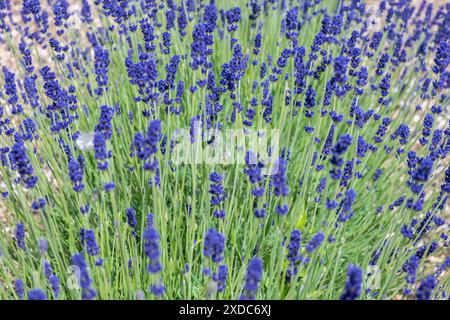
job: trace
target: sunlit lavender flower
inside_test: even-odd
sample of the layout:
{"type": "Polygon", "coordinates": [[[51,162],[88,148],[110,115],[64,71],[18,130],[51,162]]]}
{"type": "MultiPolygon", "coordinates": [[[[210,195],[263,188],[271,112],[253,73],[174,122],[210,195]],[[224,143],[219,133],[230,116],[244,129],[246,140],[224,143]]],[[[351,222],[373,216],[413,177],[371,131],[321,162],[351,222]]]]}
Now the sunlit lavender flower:
{"type": "Polygon", "coordinates": [[[436,280],[435,276],[431,275],[430,275],[420,282],[420,284],[416,292],[416,299],[419,300],[430,300],[432,294],[434,289],[436,286],[436,280]]]}
{"type": "Polygon", "coordinates": [[[159,243],[160,238],[158,233],[156,229],[149,225],[145,231],[143,237],[144,241],[144,249],[145,255],[151,260],[147,268],[148,272],[154,274],[159,272],[162,270],[162,266],[160,262],[160,258],[161,254],[159,243]]]}
{"type": "Polygon", "coordinates": [[[77,192],[81,192],[84,188],[84,184],[82,183],[83,177],[83,171],[78,161],[77,160],[73,160],[69,162],[68,167],[69,171],[69,175],[73,185],[73,190],[77,192]]]}
{"type": "Polygon", "coordinates": [[[58,277],[53,273],[52,268],[50,263],[46,261],[44,261],[43,270],[44,268],[44,274],[48,281],[49,281],[53,294],[53,295],[56,299],[59,297],[60,291],[60,281],[58,277]]]}
{"type": "Polygon", "coordinates": [[[346,190],[344,199],[342,201],[338,210],[338,221],[340,222],[344,222],[350,219],[353,215],[353,211],[352,206],[356,198],[356,193],[354,189],[349,189],[347,190],[346,190]]]}
{"type": "Polygon", "coordinates": [[[112,119],[115,111],[114,108],[110,107],[106,105],[102,105],[101,107],[100,105],[100,116],[98,122],[98,123],[95,127],[95,132],[101,132],[106,140],[107,140],[111,139],[113,132],[112,119]]]}
{"type": "Polygon", "coordinates": [[[207,28],[206,24],[197,24],[194,28],[192,33],[193,41],[191,47],[191,52],[190,54],[192,61],[189,65],[195,70],[201,67],[207,68],[211,65],[208,62],[208,56],[212,54],[212,49],[208,48],[213,44],[213,36],[207,33],[207,28]]]}
{"type": "Polygon", "coordinates": [[[161,279],[159,282],[150,286],[150,292],[156,296],[161,297],[159,296],[163,296],[165,289],[164,284],[163,286],[161,279]]]}
{"type": "Polygon", "coordinates": [[[41,8],[39,0],[23,0],[22,5],[22,9],[21,14],[22,12],[22,17],[25,18],[25,22],[27,22],[32,21],[30,20],[32,19],[27,16],[32,15],[36,23],[39,23],[40,17],[41,8]]]}
{"type": "Polygon", "coordinates": [[[232,32],[237,30],[238,29],[238,25],[237,24],[239,23],[241,15],[241,11],[239,7],[235,7],[235,8],[230,9],[225,12],[225,15],[228,26],[227,28],[228,32],[232,32]]]}
{"type": "Polygon", "coordinates": [[[25,187],[28,188],[33,188],[36,184],[38,180],[38,177],[34,175],[34,170],[30,160],[26,152],[24,144],[20,142],[16,142],[13,146],[9,154],[9,158],[14,170],[17,170],[25,187]]]}
{"type": "Polygon", "coordinates": [[[423,185],[429,178],[432,172],[433,166],[433,160],[427,157],[422,159],[421,159],[417,168],[411,173],[412,183],[410,184],[411,188],[412,191],[417,194],[418,193],[422,190],[423,186],[423,185]]]}
{"type": "Polygon", "coordinates": [[[80,233],[80,240],[83,246],[86,250],[89,255],[93,256],[97,256],[100,250],[97,243],[95,236],[94,230],[87,229],[81,228],[80,233]]]}
{"type": "Polygon", "coordinates": [[[14,281],[14,290],[19,299],[22,299],[24,295],[24,285],[21,279],[16,279],[18,280],[14,281]]]}
{"type": "MultiPolygon", "coordinates": [[[[289,188],[287,184],[287,164],[286,160],[280,157],[277,161],[275,165],[274,173],[271,177],[271,183],[272,181],[274,195],[278,197],[286,197],[289,192],[289,188]]],[[[287,205],[281,205],[276,208],[278,214],[283,215],[287,214],[288,210],[287,205]]]]}
{"type": "Polygon", "coordinates": [[[113,182],[108,182],[103,185],[103,189],[105,192],[109,192],[115,189],[116,187],[115,183],[113,182]]]}
{"type": "Polygon", "coordinates": [[[332,164],[333,168],[330,172],[332,179],[337,180],[341,178],[342,173],[340,167],[342,167],[344,161],[343,160],[342,156],[347,150],[350,146],[352,144],[353,138],[350,134],[345,134],[340,136],[337,142],[331,150],[332,152],[332,156],[330,160],[330,164],[332,164]]]}
{"type": "Polygon", "coordinates": [[[47,297],[45,293],[40,289],[34,289],[29,291],[28,292],[28,300],[47,300],[47,297]]]}
{"type": "Polygon", "coordinates": [[[211,195],[211,205],[215,208],[213,213],[214,217],[221,219],[225,218],[225,210],[221,208],[221,203],[224,201],[225,197],[225,192],[222,184],[223,176],[215,172],[214,172],[210,174],[210,180],[211,182],[209,192],[211,195]]]}
{"type": "Polygon", "coordinates": [[[336,96],[341,97],[345,95],[348,90],[346,86],[346,83],[348,78],[346,74],[347,74],[347,69],[349,61],[349,58],[345,56],[338,56],[334,61],[334,75],[333,80],[335,84],[335,92],[336,96]]]}
{"type": "MultiPolygon", "coordinates": [[[[402,266],[403,271],[407,272],[406,273],[406,281],[407,285],[413,285],[416,281],[417,273],[419,265],[420,260],[418,256],[414,255],[402,266]]],[[[404,294],[411,294],[411,292],[409,288],[408,287],[404,290],[404,294]]]]}
{"type": "Polygon", "coordinates": [[[322,232],[318,232],[318,233],[314,235],[306,246],[305,246],[307,251],[310,253],[311,253],[321,245],[325,238],[325,236],[322,232]]]}
{"type": "Polygon", "coordinates": [[[66,20],[70,17],[70,13],[68,11],[68,6],[69,6],[66,0],[56,0],[53,5],[52,7],[54,16],[54,25],[61,28],[56,32],[59,34],[64,34],[64,30],[60,27],[65,26],[66,20]]]}
{"type": "Polygon", "coordinates": [[[12,113],[15,114],[20,113],[21,107],[16,106],[19,101],[19,98],[17,94],[17,90],[15,78],[15,74],[7,69],[4,65],[2,69],[5,83],[4,88],[4,92],[8,97],[7,101],[12,107],[12,113]]]}
{"type": "Polygon", "coordinates": [[[16,226],[15,234],[17,247],[23,250],[24,251],[26,251],[25,242],[25,227],[23,223],[18,223],[16,226]]]}
{"type": "MultiPolygon", "coordinates": [[[[129,226],[133,229],[135,228],[137,224],[137,218],[136,220],[135,210],[132,208],[128,208],[126,209],[125,210],[126,216],[127,218],[127,222],[129,226]]],[[[134,234],[135,231],[133,230],[133,234],[134,234]]]]}
{"type": "Polygon", "coordinates": [[[87,265],[83,254],[79,253],[74,255],[73,255],[71,259],[72,265],[77,267],[80,272],[80,278],[78,279],[82,292],[82,300],[91,300],[95,298],[97,294],[96,290],[92,288],[92,280],[89,274],[88,266],[87,265]]]}
{"type": "Polygon", "coordinates": [[[449,226],[445,212],[450,194],[450,124],[447,117],[450,82],[449,5],[420,1],[381,1],[374,7],[361,0],[333,1],[241,0],[232,4],[214,0],[140,0],[81,0],[74,8],[68,0],[24,0],[18,1],[0,0],[0,41],[6,46],[0,91],[0,225],[0,243],[1,299],[99,298],[189,298],[294,299],[298,298],[389,299],[399,294],[406,299],[448,299],[450,258],[434,259],[450,246],[449,226]],[[208,146],[220,162],[207,169],[204,165],[208,146]],[[374,266],[380,270],[382,290],[370,284],[374,266]],[[188,161],[181,164],[174,160],[175,151],[184,153],[188,161]],[[246,156],[228,165],[229,155],[246,156]],[[62,279],[69,264],[73,275],[62,279]],[[364,263],[369,272],[350,263],[364,263]],[[342,267],[349,267],[344,281],[342,267]]]}
{"type": "Polygon", "coordinates": [[[248,176],[249,180],[252,185],[252,195],[256,197],[261,197],[264,193],[265,189],[262,183],[264,179],[262,173],[262,169],[264,166],[259,160],[258,162],[257,156],[253,152],[249,151],[245,155],[246,168],[244,168],[244,173],[248,176]]]}
{"type": "Polygon", "coordinates": [[[210,258],[215,263],[221,262],[224,258],[223,254],[225,249],[225,239],[224,235],[214,229],[210,228],[205,235],[203,253],[205,256],[210,258]]]}
{"type": "Polygon", "coordinates": [[[355,300],[359,297],[361,293],[362,277],[362,272],[360,268],[356,266],[352,265],[349,265],[347,275],[347,280],[345,284],[344,290],[340,298],[342,300],[355,300]]]}
{"type": "Polygon", "coordinates": [[[218,292],[222,292],[225,291],[226,287],[226,283],[228,276],[228,267],[225,265],[220,265],[216,274],[213,275],[213,279],[217,284],[217,290],[218,292]]]}
{"type": "Polygon", "coordinates": [[[303,257],[300,253],[301,239],[301,232],[295,229],[291,231],[290,240],[288,247],[288,251],[287,258],[289,262],[289,266],[286,272],[286,280],[289,282],[298,272],[298,265],[303,261],[303,257]]]}
{"type": "Polygon", "coordinates": [[[245,277],[245,281],[243,290],[244,291],[240,298],[242,300],[252,300],[256,299],[257,290],[262,279],[263,267],[263,263],[261,259],[257,257],[250,259],[245,277]]]}
{"type": "Polygon", "coordinates": [[[48,247],[48,243],[47,239],[43,238],[40,238],[38,243],[39,247],[39,249],[42,255],[45,255],[47,253],[48,247]]]}
{"type": "Polygon", "coordinates": [[[89,0],[82,0],[81,18],[82,22],[89,24],[90,23],[93,21],[92,18],[92,14],[90,5],[88,1],[89,0]]]}
{"type": "Polygon", "coordinates": [[[134,153],[143,163],[143,169],[146,170],[155,171],[158,167],[158,163],[157,159],[152,157],[158,150],[158,145],[161,135],[161,124],[160,120],[151,120],[149,124],[146,137],[145,137],[139,132],[134,136],[133,143],[131,148],[134,153]]]}

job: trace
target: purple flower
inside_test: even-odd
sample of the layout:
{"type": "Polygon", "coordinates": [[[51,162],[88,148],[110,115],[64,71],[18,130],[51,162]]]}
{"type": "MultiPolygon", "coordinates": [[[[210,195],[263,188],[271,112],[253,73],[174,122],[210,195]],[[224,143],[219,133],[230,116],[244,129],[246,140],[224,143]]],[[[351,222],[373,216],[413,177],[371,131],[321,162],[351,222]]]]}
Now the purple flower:
{"type": "Polygon", "coordinates": [[[335,180],[341,179],[341,171],[340,166],[341,168],[344,162],[342,155],[345,153],[352,143],[353,139],[352,135],[346,134],[342,134],[339,138],[337,142],[331,150],[332,156],[330,160],[330,164],[332,164],[334,168],[330,171],[331,177],[335,180]]]}
{"type": "Polygon", "coordinates": [[[311,108],[315,106],[316,104],[316,92],[312,86],[310,85],[306,91],[305,95],[306,94],[304,106],[307,108],[311,108]]]}
{"type": "Polygon", "coordinates": [[[431,158],[427,157],[420,160],[418,165],[416,169],[415,170],[411,172],[411,176],[412,182],[411,180],[410,186],[412,191],[417,194],[421,192],[423,188],[424,182],[428,181],[433,169],[433,161],[431,158]]]}
{"type": "Polygon", "coordinates": [[[258,55],[260,51],[260,49],[262,45],[262,37],[261,33],[258,33],[255,37],[254,42],[254,46],[253,53],[254,55],[258,55]]]}
{"type": "Polygon", "coordinates": [[[420,259],[415,255],[413,255],[407,262],[403,264],[402,268],[406,273],[406,283],[409,285],[414,285],[416,281],[417,272],[419,267],[419,263],[420,259]]]}
{"type": "Polygon", "coordinates": [[[125,211],[127,219],[127,221],[128,225],[132,228],[135,228],[137,224],[137,218],[136,220],[135,210],[132,208],[127,208],[125,211]]]}
{"type": "Polygon", "coordinates": [[[290,238],[290,242],[288,246],[288,251],[287,258],[289,262],[289,266],[286,271],[286,280],[289,282],[298,272],[298,264],[302,262],[303,258],[300,253],[301,241],[301,231],[294,229],[291,233],[290,238]]]}
{"type": "Polygon", "coordinates": [[[156,85],[156,81],[158,77],[157,65],[153,57],[153,55],[145,53],[139,53],[139,61],[135,63],[133,62],[132,51],[130,50],[127,57],[125,59],[125,64],[130,82],[133,85],[137,86],[140,97],[135,97],[137,101],[141,100],[144,102],[154,102],[158,97],[158,93],[154,89],[156,85]]]}
{"type": "Polygon", "coordinates": [[[347,161],[342,172],[342,174],[340,182],[340,186],[348,186],[349,182],[353,175],[354,163],[354,159],[350,159],[352,160],[347,161]]]}
{"type": "Polygon", "coordinates": [[[244,168],[244,174],[248,175],[249,180],[252,185],[252,195],[256,197],[261,197],[264,195],[265,189],[263,184],[264,180],[262,173],[262,168],[265,166],[260,162],[259,162],[256,155],[252,151],[248,151],[245,156],[246,168],[244,168]]]}
{"type": "Polygon", "coordinates": [[[222,292],[225,291],[226,287],[226,282],[228,275],[228,269],[226,265],[220,265],[216,274],[213,275],[213,279],[217,284],[217,290],[218,292],[222,292]]]}
{"type": "Polygon", "coordinates": [[[105,183],[103,186],[103,188],[105,192],[109,192],[115,189],[116,186],[114,182],[108,182],[110,183],[105,183]]]}
{"type": "Polygon", "coordinates": [[[280,157],[277,162],[275,166],[275,171],[271,178],[272,178],[272,183],[274,188],[274,192],[275,196],[279,197],[282,196],[287,196],[289,192],[289,189],[287,185],[287,170],[286,166],[287,166],[286,160],[280,157]]]}
{"type": "Polygon", "coordinates": [[[82,22],[89,24],[93,21],[91,15],[91,8],[89,3],[88,0],[82,0],[81,18],[82,22]]]}
{"type": "Polygon", "coordinates": [[[162,280],[160,280],[159,283],[153,284],[150,287],[150,292],[156,296],[160,297],[161,295],[162,297],[165,291],[165,288],[162,282],[162,280]]]}
{"type": "Polygon", "coordinates": [[[430,275],[420,282],[420,284],[416,292],[416,299],[419,300],[430,300],[431,298],[432,293],[437,284],[437,281],[435,277],[436,276],[430,275]]]}
{"type": "Polygon", "coordinates": [[[320,246],[324,239],[325,239],[325,235],[321,232],[316,233],[306,246],[306,250],[310,253],[311,253],[320,246]]]}
{"type": "Polygon", "coordinates": [[[205,26],[206,32],[211,33],[215,30],[217,23],[217,9],[213,1],[212,0],[210,4],[206,6],[205,7],[204,14],[203,18],[205,22],[205,26]]]}
{"type": "Polygon", "coordinates": [[[100,250],[96,241],[95,234],[93,230],[81,228],[80,233],[80,238],[82,245],[86,250],[89,255],[93,256],[97,256],[100,250]]]}
{"type": "Polygon", "coordinates": [[[220,84],[224,86],[233,94],[235,91],[237,84],[241,79],[244,75],[247,68],[249,56],[243,54],[243,50],[240,44],[236,44],[233,48],[233,54],[231,59],[229,63],[225,63],[222,67],[220,84]]]}
{"type": "Polygon", "coordinates": [[[145,43],[145,47],[146,51],[154,51],[155,47],[152,42],[155,38],[154,33],[154,29],[152,25],[148,21],[148,19],[143,19],[141,20],[140,21],[140,29],[143,35],[143,39],[145,43]]]}
{"type": "Polygon", "coordinates": [[[178,27],[181,37],[183,37],[186,35],[186,31],[185,30],[188,24],[188,19],[184,9],[183,6],[181,6],[179,15],[177,19],[178,27]]]}
{"type": "Polygon", "coordinates": [[[236,31],[238,28],[237,23],[239,23],[241,14],[241,10],[239,7],[235,7],[235,8],[230,9],[225,12],[225,15],[228,26],[228,29],[227,27],[228,32],[236,31]]]}
{"type": "Polygon", "coordinates": [[[349,61],[349,58],[345,56],[338,56],[338,57],[334,59],[334,71],[333,82],[334,80],[336,86],[335,88],[335,92],[336,96],[341,97],[345,95],[347,91],[347,87],[345,85],[347,81],[348,77],[347,76],[347,69],[349,61]]]}
{"type": "MultiPolygon", "coordinates": [[[[66,0],[56,0],[52,7],[54,16],[54,20],[55,26],[56,26],[60,27],[64,25],[65,21],[70,17],[70,13],[68,11],[68,4],[66,0]]],[[[57,32],[58,34],[62,34],[64,32],[61,28],[57,32]]]]}
{"type": "Polygon", "coordinates": [[[101,132],[103,135],[104,139],[108,140],[111,139],[113,131],[112,120],[115,112],[114,108],[110,107],[106,105],[102,105],[101,107],[100,105],[100,116],[94,130],[96,132],[101,132]]]}
{"type": "Polygon", "coordinates": [[[433,67],[433,72],[437,74],[444,73],[450,63],[450,45],[448,42],[442,41],[440,41],[436,51],[436,56],[434,60],[435,65],[433,67]]]}
{"type": "Polygon", "coordinates": [[[448,168],[447,168],[445,172],[445,176],[444,181],[441,187],[442,191],[445,192],[450,193],[450,167],[448,168]]]}
{"type": "Polygon", "coordinates": [[[22,299],[24,295],[24,285],[21,279],[16,279],[18,280],[14,281],[14,290],[19,299],[22,299]]]}
{"type": "Polygon", "coordinates": [[[171,37],[169,32],[165,32],[162,34],[163,46],[163,52],[164,54],[168,54],[170,53],[171,41],[171,37]]]}
{"type": "Polygon", "coordinates": [[[212,228],[207,231],[204,239],[204,243],[203,254],[207,257],[211,258],[214,263],[221,262],[224,258],[223,254],[225,249],[225,239],[224,235],[212,228]]]}
{"type": "Polygon", "coordinates": [[[210,66],[207,60],[207,57],[212,54],[212,49],[208,48],[213,44],[213,36],[207,33],[207,28],[206,24],[197,24],[194,28],[192,33],[193,41],[191,45],[191,51],[190,55],[193,61],[189,64],[194,71],[200,67],[209,68],[210,66]]]}
{"type": "Polygon", "coordinates": [[[4,78],[5,85],[4,86],[5,91],[4,92],[8,97],[7,102],[13,106],[13,114],[17,113],[14,108],[17,103],[18,103],[19,99],[17,95],[17,90],[15,80],[15,75],[14,73],[9,71],[4,65],[2,69],[3,70],[4,78]]]}
{"type": "Polygon", "coordinates": [[[154,274],[159,272],[162,270],[162,266],[160,260],[161,253],[159,243],[160,238],[158,233],[156,229],[149,225],[144,232],[143,236],[144,242],[144,249],[145,255],[151,260],[147,268],[148,272],[154,274]]]}
{"type": "Polygon", "coordinates": [[[73,266],[77,267],[79,271],[79,276],[78,283],[82,290],[82,300],[91,300],[95,298],[97,294],[96,290],[92,288],[92,280],[89,274],[88,266],[87,265],[83,254],[79,253],[72,256],[71,261],[73,266]]]}
{"type": "Polygon", "coordinates": [[[390,59],[390,57],[387,53],[383,53],[380,58],[377,65],[376,74],[379,76],[381,76],[383,73],[386,66],[390,59]]]}
{"type": "Polygon", "coordinates": [[[74,96],[74,91],[75,87],[71,87],[67,90],[63,89],[56,78],[56,74],[51,71],[50,67],[45,66],[39,71],[44,81],[44,86],[43,86],[46,96],[52,101],[46,106],[47,116],[50,120],[51,128],[50,126],[51,131],[57,133],[60,131],[68,128],[77,117],[72,114],[77,108],[77,99],[75,94],[74,96]]]}
{"type": "Polygon", "coordinates": [[[258,288],[262,278],[263,268],[263,263],[261,259],[256,257],[250,260],[245,277],[244,289],[244,293],[240,297],[241,300],[255,300],[258,288]]]}
{"type": "Polygon", "coordinates": [[[27,97],[29,104],[34,108],[38,107],[40,106],[39,101],[38,91],[36,87],[35,81],[37,78],[36,74],[32,76],[26,76],[24,79],[24,87],[27,97]]]}
{"type": "Polygon", "coordinates": [[[17,170],[21,178],[21,180],[26,188],[33,188],[38,181],[38,177],[34,175],[34,170],[30,160],[26,152],[25,146],[24,146],[23,142],[16,142],[11,149],[9,156],[10,161],[12,166],[14,170],[17,170]]]}
{"type": "MultiPolygon", "coordinates": [[[[27,48],[26,44],[24,42],[20,42],[19,45],[19,51],[21,52],[22,56],[22,64],[27,72],[30,74],[34,71],[34,68],[32,59],[31,50],[27,48]]],[[[25,1],[22,3],[25,4],[25,1]]],[[[32,0],[30,1],[34,1],[36,0],[32,0]]],[[[6,76],[5,79],[6,81],[6,76]]]]}
{"type": "Polygon", "coordinates": [[[341,31],[341,30],[343,23],[343,18],[340,14],[336,14],[338,15],[333,16],[330,27],[330,33],[335,36],[339,34],[341,31]]]}
{"type": "Polygon", "coordinates": [[[432,159],[431,159],[427,157],[427,158],[422,159],[419,163],[419,167],[412,173],[412,177],[415,181],[424,182],[428,180],[430,175],[432,171],[433,162],[432,159]]]}
{"type": "Polygon", "coordinates": [[[298,7],[294,7],[286,12],[285,24],[286,26],[286,35],[288,39],[295,39],[298,33],[297,31],[298,25],[298,7]]]}
{"type": "Polygon", "coordinates": [[[94,155],[97,160],[97,166],[99,170],[107,170],[109,166],[109,164],[107,160],[110,156],[110,154],[107,150],[106,145],[106,140],[104,137],[103,133],[99,132],[95,132],[93,140],[94,150],[94,155]]]}
{"type": "Polygon", "coordinates": [[[174,28],[175,24],[176,12],[173,10],[167,10],[165,14],[166,18],[166,30],[170,30],[170,29],[174,28]]]}
{"type": "MultiPolygon", "coordinates": [[[[271,177],[271,184],[273,188],[273,191],[276,197],[283,197],[287,196],[289,192],[289,188],[287,185],[287,167],[286,169],[287,163],[283,158],[279,157],[274,167],[274,171],[271,177]]],[[[289,208],[287,205],[288,204],[276,205],[276,212],[281,215],[287,215],[289,208]]]]}
{"type": "Polygon", "coordinates": [[[110,62],[109,55],[109,51],[106,49],[104,49],[100,46],[96,46],[94,52],[94,58],[95,60],[94,65],[97,83],[98,87],[95,91],[97,95],[102,95],[107,88],[108,82],[108,66],[110,62]]]}
{"type": "Polygon", "coordinates": [[[353,215],[353,211],[352,206],[356,198],[356,193],[354,189],[349,189],[347,190],[346,190],[344,199],[342,201],[338,210],[338,221],[340,222],[344,222],[350,219],[353,215]]]}
{"type": "Polygon", "coordinates": [[[37,201],[33,201],[31,207],[33,211],[37,211],[45,207],[46,203],[45,199],[41,198],[40,197],[37,201]]]}
{"type": "Polygon", "coordinates": [[[31,21],[31,18],[28,18],[28,15],[32,14],[34,18],[36,23],[39,24],[41,11],[41,8],[39,0],[23,0],[21,14],[25,21],[25,23],[31,21]]]}
{"type": "Polygon", "coordinates": [[[25,228],[23,223],[17,223],[16,226],[15,234],[16,242],[17,246],[24,251],[26,251],[25,242],[25,228]]]}
{"type": "Polygon", "coordinates": [[[52,268],[50,263],[46,261],[44,261],[43,270],[44,268],[44,274],[48,281],[49,281],[54,297],[57,298],[59,297],[60,289],[60,282],[58,277],[54,274],[53,273],[52,268]]]}
{"type": "Polygon", "coordinates": [[[143,163],[143,170],[157,171],[158,167],[158,161],[153,155],[157,153],[158,149],[158,145],[160,141],[161,135],[161,120],[153,120],[149,122],[146,138],[139,131],[135,136],[131,148],[133,152],[143,163]]]}
{"type": "Polygon", "coordinates": [[[47,253],[48,247],[48,241],[44,238],[40,238],[38,243],[39,245],[39,249],[42,255],[45,255],[46,251],[47,253]]]}
{"type": "Polygon", "coordinates": [[[28,300],[47,300],[47,297],[45,293],[40,289],[34,289],[29,291],[28,292],[28,300]]]}
{"type": "Polygon", "coordinates": [[[347,275],[347,280],[345,284],[344,290],[340,298],[340,300],[355,300],[359,297],[361,293],[362,277],[362,270],[358,267],[353,265],[349,265],[347,275]]]}
{"type": "Polygon", "coordinates": [[[223,176],[213,171],[210,175],[210,183],[211,181],[209,192],[211,195],[211,206],[215,207],[213,213],[214,217],[221,219],[225,218],[225,210],[221,209],[221,204],[225,199],[225,192],[222,184],[223,176]]]}
{"type": "Polygon", "coordinates": [[[375,32],[372,36],[371,43],[370,41],[369,47],[373,50],[377,50],[379,46],[383,36],[383,33],[381,32],[375,32]]]}
{"type": "Polygon", "coordinates": [[[72,182],[74,191],[79,192],[83,190],[84,188],[84,184],[82,183],[83,177],[83,170],[80,164],[77,160],[71,160],[68,165],[69,173],[70,178],[72,182]]]}

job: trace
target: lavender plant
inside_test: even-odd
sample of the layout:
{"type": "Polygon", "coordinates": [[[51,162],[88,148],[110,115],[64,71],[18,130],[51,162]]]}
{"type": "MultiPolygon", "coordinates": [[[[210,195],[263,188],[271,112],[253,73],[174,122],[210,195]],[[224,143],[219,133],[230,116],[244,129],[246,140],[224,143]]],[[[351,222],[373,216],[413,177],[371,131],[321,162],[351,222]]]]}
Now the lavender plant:
{"type": "Polygon", "coordinates": [[[423,1],[380,1],[375,7],[359,0],[239,0],[233,1],[159,0],[48,0],[23,0],[20,5],[10,0],[0,0],[1,57],[0,96],[0,299],[447,299],[450,282],[448,199],[450,188],[450,124],[449,120],[450,4],[437,5],[423,1]],[[193,161],[206,147],[221,148],[220,136],[232,128],[245,144],[226,148],[243,156],[241,161],[193,161]],[[260,148],[246,140],[254,131],[258,135],[278,129],[278,153],[271,143],[260,148]],[[174,153],[196,145],[191,161],[177,162],[174,153]],[[179,132],[185,128],[189,134],[182,144],[179,132]]]}

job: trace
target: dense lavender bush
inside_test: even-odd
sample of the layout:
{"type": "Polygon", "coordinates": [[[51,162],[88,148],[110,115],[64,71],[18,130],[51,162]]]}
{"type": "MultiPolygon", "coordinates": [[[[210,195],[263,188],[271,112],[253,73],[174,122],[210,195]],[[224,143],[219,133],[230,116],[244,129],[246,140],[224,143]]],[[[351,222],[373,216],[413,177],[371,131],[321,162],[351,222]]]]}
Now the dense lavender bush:
{"type": "Polygon", "coordinates": [[[449,245],[448,198],[450,190],[450,124],[449,120],[450,4],[438,5],[424,1],[379,1],[376,7],[359,0],[239,0],[235,1],[81,0],[23,0],[20,6],[8,0],[0,0],[1,60],[0,97],[0,299],[351,299],[449,299],[449,245]],[[226,148],[238,157],[212,163],[202,152],[208,148],[219,151],[230,128],[241,141],[226,148]],[[250,141],[251,135],[261,138],[271,134],[262,147],[250,141]],[[189,149],[194,149],[183,163],[174,155],[189,149]]]}

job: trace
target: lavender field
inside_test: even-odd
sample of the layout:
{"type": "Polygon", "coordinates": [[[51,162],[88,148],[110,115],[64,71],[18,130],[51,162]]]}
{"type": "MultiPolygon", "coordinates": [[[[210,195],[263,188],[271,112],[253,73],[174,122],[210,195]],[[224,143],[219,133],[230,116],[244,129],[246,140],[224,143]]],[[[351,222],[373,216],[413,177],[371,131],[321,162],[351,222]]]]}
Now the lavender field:
{"type": "Polygon", "coordinates": [[[177,300],[182,299],[257,300],[441,300],[450,298],[450,209],[450,5],[449,1],[271,0],[0,0],[0,275],[0,300],[177,300]]]}

